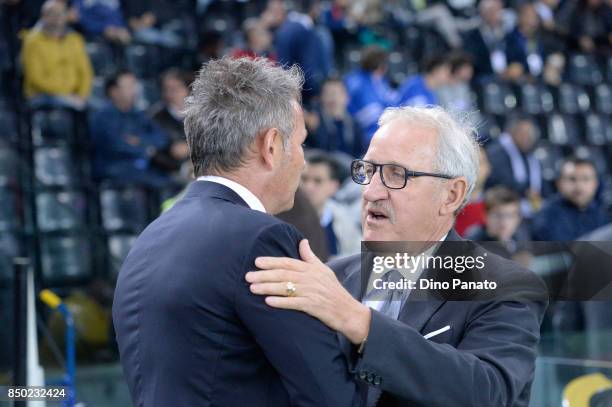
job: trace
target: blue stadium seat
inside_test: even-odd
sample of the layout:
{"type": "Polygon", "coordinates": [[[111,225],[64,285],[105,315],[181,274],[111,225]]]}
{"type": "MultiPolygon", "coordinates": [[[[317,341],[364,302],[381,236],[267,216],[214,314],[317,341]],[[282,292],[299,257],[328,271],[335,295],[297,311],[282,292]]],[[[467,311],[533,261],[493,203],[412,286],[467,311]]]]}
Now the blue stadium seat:
{"type": "Polygon", "coordinates": [[[144,189],[135,187],[126,187],[124,188],[104,188],[100,190],[100,202],[103,228],[107,231],[129,231],[138,233],[144,229],[149,221],[147,193],[144,189]]]}
{"type": "Polygon", "coordinates": [[[113,53],[110,47],[106,44],[102,42],[92,42],[86,44],[86,50],[90,58],[94,71],[97,76],[105,76],[111,74],[116,68],[113,53]]]}
{"type": "Polygon", "coordinates": [[[587,159],[594,163],[598,173],[602,175],[607,173],[607,165],[605,157],[601,149],[597,147],[593,146],[583,145],[579,145],[574,150],[574,155],[578,157],[578,158],[587,159]]]}
{"type": "Polygon", "coordinates": [[[586,113],[590,108],[590,99],[588,94],[582,86],[564,83],[558,86],[557,104],[560,112],[566,114],[586,113]]]}
{"type": "Polygon", "coordinates": [[[73,113],[65,109],[48,109],[35,111],[32,115],[32,141],[35,146],[39,146],[60,143],[72,143],[75,139],[74,135],[75,127],[73,113]]]}
{"type": "Polygon", "coordinates": [[[74,234],[65,236],[53,236],[49,235],[41,237],[41,259],[43,280],[46,285],[60,285],[72,281],[77,281],[89,278],[93,275],[92,262],[91,264],[92,246],[90,240],[85,236],[74,234]]]}
{"type": "Polygon", "coordinates": [[[597,61],[593,55],[577,54],[569,57],[569,60],[566,69],[570,81],[577,84],[591,86],[602,82],[603,76],[597,61]]]}
{"type": "Polygon", "coordinates": [[[595,106],[598,112],[609,115],[612,115],[612,88],[609,84],[603,83],[596,86],[594,91],[595,95],[595,106]]]}
{"type": "Polygon", "coordinates": [[[15,230],[19,226],[18,219],[19,219],[17,207],[17,195],[13,189],[0,186],[0,233],[15,230]]]}
{"type": "Polygon", "coordinates": [[[574,117],[566,115],[557,114],[553,114],[547,117],[547,137],[550,142],[556,145],[567,146],[573,146],[580,143],[580,137],[578,125],[574,117]]]}
{"type": "Polygon", "coordinates": [[[155,79],[151,79],[149,80],[144,80],[140,82],[141,88],[139,94],[139,99],[137,103],[141,109],[147,109],[160,101],[161,97],[161,92],[159,88],[158,81],[155,79]]]}
{"type": "Polygon", "coordinates": [[[396,52],[389,53],[388,64],[388,75],[392,82],[398,84],[402,84],[407,77],[408,73],[408,60],[406,56],[400,52],[396,52]]]}
{"type": "Polygon", "coordinates": [[[109,256],[108,258],[110,274],[111,278],[116,278],[123,262],[137,237],[135,234],[118,234],[114,235],[110,235],[107,240],[107,247],[109,256]]]}
{"type": "Polygon", "coordinates": [[[36,193],[36,203],[38,227],[40,231],[45,232],[66,231],[84,228],[86,222],[86,199],[83,193],[71,191],[62,191],[58,192],[48,191],[44,191],[36,193]]]}
{"type": "Polygon", "coordinates": [[[609,118],[604,115],[590,113],[585,116],[585,136],[586,140],[589,145],[597,146],[612,145],[612,124],[609,119],[609,118]]]}
{"type": "Polygon", "coordinates": [[[540,163],[542,170],[542,178],[546,181],[552,182],[556,180],[563,158],[563,150],[558,146],[546,141],[540,141],[534,151],[536,157],[540,163]]]}
{"type": "Polygon", "coordinates": [[[549,89],[540,84],[532,84],[528,83],[521,86],[520,89],[520,94],[521,108],[523,112],[532,115],[537,115],[549,113],[554,110],[554,99],[549,89]]]}
{"type": "Polygon", "coordinates": [[[517,98],[508,84],[501,82],[492,82],[484,85],[482,91],[482,108],[485,113],[500,115],[503,115],[508,113],[516,107],[517,103],[517,98]]]}
{"type": "Polygon", "coordinates": [[[18,185],[18,174],[19,166],[21,161],[17,152],[17,151],[12,148],[5,145],[0,144],[0,186],[11,185],[18,185]]]}
{"type": "Polygon", "coordinates": [[[94,111],[100,109],[104,104],[106,100],[105,89],[105,79],[102,77],[95,77],[92,82],[92,93],[90,98],[88,102],[89,107],[94,111]]]}
{"type": "Polygon", "coordinates": [[[476,120],[477,127],[479,140],[482,142],[483,141],[490,138],[495,139],[500,135],[502,131],[502,127],[500,124],[498,119],[493,115],[484,115],[478,112],[478,117],[474,120],[476,120]]]}
{"type": "Polygon", "coordinates": [[[55,147],[40,147],[35,149],[34,154],[35,174],[37,183],[47,186],[66,186],[75,184],[75,176],[71,158],[67,148],[64,146],[57,146],[55,147]]]}

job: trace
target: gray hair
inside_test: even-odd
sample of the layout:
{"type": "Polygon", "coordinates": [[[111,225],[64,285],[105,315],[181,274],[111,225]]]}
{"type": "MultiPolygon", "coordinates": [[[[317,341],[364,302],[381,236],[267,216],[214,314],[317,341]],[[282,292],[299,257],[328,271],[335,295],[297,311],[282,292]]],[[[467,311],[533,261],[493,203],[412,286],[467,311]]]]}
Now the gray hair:
{"type": "Polygon", "coordinates": [[[440,173],[456,177],[464,176],[467,181],[467,193],[461,205],[454,214],[457,214],[467,203],[477,181],[479,166],[479,146],[476,140],[477,131],[472,119],[472,115],[467,113],[459,114],[450,112],[438,106],[418,107],[405,106],[401,107],[387,108],[380,118],[378,124],[382,126],[394,120],[400,119],[430,127],[436,130],[438,135],[437,144],[437,152],[434,162],[434,170],[440,173]]]}
{"type": "Polygon", "coordinates": [[[252,59],[243,58],[235,59],[226,57],[204,64],[192,85],[191,94],[185,99],[185,131],[191,158],[196,176],[232,171],[245,163],[247,150],[258,134],[272,128],[277,128],[284,139],[283,147],[286,149],[295,126],[295,110],[294,103],[300,103],[303,78],[301,71],[296,65],[286,70],[264,58],[252,59]]]}

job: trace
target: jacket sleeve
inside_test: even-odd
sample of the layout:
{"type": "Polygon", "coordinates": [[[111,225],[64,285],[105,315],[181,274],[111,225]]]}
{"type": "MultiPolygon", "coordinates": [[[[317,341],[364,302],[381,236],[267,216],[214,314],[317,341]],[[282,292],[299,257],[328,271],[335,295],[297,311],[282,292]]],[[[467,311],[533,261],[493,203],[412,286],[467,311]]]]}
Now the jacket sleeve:
{"type": "Polygon", "coordinates": [[[477,305],[466,325],[463,337],[457,347],[425,339],[421,334],[410,326],[373,310],[369,336],[362,357],[356,360],[355,370],[358,377],[372,377],[381,389],[417,405],[482,407],[491,406],[512,406],[533,377],[541,317],[543,310],[537,303],[515,303],[509,302],[483,303],[477,305]]]}
{"type": "MultiPolygon", "coordinates": [[[[359,401],[355,382],[349,374],[346,360],[340,350],[336,334],[317,320],[302,312],[278,309],[267,306],[264,301],[265,297],[252,294],[249,289],[249,285],[244,279],[244,275],[240,275],[235,304],[238,315],[263,351],[269,361],[278,372],[290,398],[292,406],[357,406],[359,401]]],[[[292,227],[282,222],[268,227],[259,233],[245,260],[244,272],[255,269],[254,261],[257,256],[270,256],[299,258],[298,249],[299,233],[292,227]]]]}

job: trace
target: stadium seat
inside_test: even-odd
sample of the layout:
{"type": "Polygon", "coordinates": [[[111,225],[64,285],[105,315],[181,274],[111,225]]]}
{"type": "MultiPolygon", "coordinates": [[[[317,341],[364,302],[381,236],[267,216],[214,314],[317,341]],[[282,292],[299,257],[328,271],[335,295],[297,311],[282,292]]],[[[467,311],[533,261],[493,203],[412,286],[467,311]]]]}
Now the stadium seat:
{"type": "Polygon", "coordinates": [[[92,42],[86,44],[86,50],[90,58],[94,71],[97,76],[105,76],[111,74],[116,68],[113,53],[109,46],[102,42],[92,42]]]}
{"type": "Polygon", "coordinates": [[[571,82],[576,84],[589,86],[598,84],[604,79],[600,68],[594,56],[593,55],[577,54],[570,56],[566,69],[568,76],[571,82]]]}
{"type": "Polygon", "coordinates": [[[601,149],[597,147],[593,146],[583,145],[579,145],[574,150],[574,155],[578,157],[578,158],[587,159],[594,163],[598,173],[604,175],[607,171],[607,165],[605,157],[601,149]]]}
{"type": "Polygon", "coordinates": [[[89,107],[94,111],[100,109],[104,104],[106,100],[105,89],[105,79],[102,77],[94,77],[92,84],[92,93],[90,98],[88,102],[89,107]]]}
{"type": "Polygon", "coordinates": [[[408,60],[405,55],[400,52],[393,52],[389,54],[388,63],[388,75],[392,81],[396,84],[402,84],[407,77],[408,60]]]}
{"type": "Polygon", "coordinates": [[[578,85],[573,85],[568,83],[564,83],[558,86],[557,104],[560,112],[566,114],[574,114],[587,112],[590,107],[590,98],[584,88],[578,85]]]}
{"type": "Polygon", "coordinates": [[[558,146],[546,141],[540,141],[534,151],[536,157],[540,163],[542,170],[542,176],[545,181],[551,182],[555,180],[560,169],[563,158],[563,153],[561,147],[558,146]]]}
{"type": "Polygon", "coordinates": [[[73,166],[68,149],[64,146],[58,146],[56,147],[40,147],[34,150],[34,156],[35,174],[37,183],[47,186],[66,186],[74,184],[75,179],[73,166]]]}
{"type": "Polygon", "coordinates": [[[84,236],[76,235],[58,236],[53,236],[49,235],[41,237],[41,260],[43,280],[46,285],[59,285],[76,280],[82,280],[92,276],[91,252],[92,246],[89,240],[84,236]]]}
{"type": "Polygon", "coordinates": [[[71,191],[62,191],[58,192],[50,191],[44,191],[36,193],[36,203],[38,227],[40,231],[45,232],[65,231],[79,229],[83,227],[86,223],[86,198],[82,193],[71,191]]]}
{"type": "Polygon", "coordinates": [[[609,144],[612,145],[612,124],[607,116],[593,113],[588,113],[585,118],[585,137],[588,144],[595,146],[601,146],[609,144]]]}
{"type": "Polygon", "coordinates": [[[49,110],[41,110],[35,111],[32,115],[32,141],[35,146],[40,146],[59,143],[70,143],[74,141],[74,135],[75,129],[73,113],[65,109],[51,109],[49,110]]]}
{"type": "Polygon", "coordinates": [[[580,143],[580,138],[578,126],[574,117],[567,115],[553,114],[547,117],[547,137],[550,142],[556,145],[567,146],[572,146],[580,143]]]}
{"type": "Polygon", "coordinates": [[[16,140],[17,130],[17,123],[13,112],[3,108],[0,108],[0,139],[12,141],[16,140]]]}
{"type": "Polygon", "coordinates": [[[603,114],[612,115],[612,87],[608,84],[603,83],[595,87],[595,106],[598,111],[603,114]]]}
{"type": "Polygon", "coordinates": [[[486,113],[500,115],[506,114],[516,107],[517,103],[517,99],[509,85],[502,82],[493,82],[483,85],[482,94],[483,111],[486,113]]]}
{"type": "Polygon", "coordinates": [[[109,270],[111,278],[116,278],[123,262],[137,237],[137,235],[127,234],[118,234],[109,236],[107,242],[107,247],[109,255],[109,270]]]}
{"type": "Polygon", "coordinates": [[[149,221],[148,212],[147,194],[145,190],[137,187],[128,187],[124,188],[104,188],[100,190],[100,202],[103,228],[107,231],[128,231],[138,233],[143,230],[149,221]]]}
{"type": "Polygon", "coordinates": [[[0,233],[15,230],[18,226],[18,221],[19,217],[17,211],[17,203],[16,199],[17,197],[15,191],[10,188],[0,186],[0,233]]]}
{"type": "Polygon", "coordinates": [[[478,112],[475,119],[477,127],[479,141],[482,142],[488,139],[496,139],[500,135],[502,131],[502,127],[498,119],[493,115],[484,115],[478,112]]]}
{"type": "Polygon", "coordinates": [[[0,144],[0,186],[11,185],[18,185],[18,174],[20,159],[17,151],[10,147],[9,146],[0,144]]]}
{"type": "Polygon", "coordinates": [[[138,104],[141,109],[147,109],[159,102],[161,98],[161,94],[158,83],[156,79],[152,79],[148,80],[144,80],[140,82],[139,97],[138,104]]]}
{"type": "Polygon", "coordinates": [[[544,114],[552,112],[554,109],[554,100],[551,92],[545,86],[538,84],[528,84],[521,85],[520,90],[520,103],[522,111],[527,114],[536,115],[544,114]]]}

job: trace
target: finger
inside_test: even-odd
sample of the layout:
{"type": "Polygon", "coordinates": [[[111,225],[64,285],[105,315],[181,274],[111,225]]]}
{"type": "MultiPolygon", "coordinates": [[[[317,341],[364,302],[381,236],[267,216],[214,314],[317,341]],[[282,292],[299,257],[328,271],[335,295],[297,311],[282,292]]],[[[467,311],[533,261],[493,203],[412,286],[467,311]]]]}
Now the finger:
{"type": "Polygon", "coordinates": [[[255,265],[260,269],[287,269],[291,270],[302,271],[305,269],[306,263],[300,260],[284,257],[280,258],[274,257],[258,257],[255,261],[255,265]]]}
{"type": "Polygon", "coordinates": [[[289,281],[296,282],[301,281],[301,273],[292,270],[278,269],[271,270],[267,270],[251,271],[245,274],[245,279],[250,283],[266,283],[285,282],[289,281]]]}
{"type": "Polygon", "coordinates": [[[303,297],[285,297],[273,296],[269,296],[265,298],[266,304],[270,306],[275,308],[288,309],[300,311],[304,310],[308,300],[303,297]]]}
{"type": "Polygon", "coordinates": [[[300,256],[303,261],[313,264],[317,264],[321,263],[320,259],[315,255],[311,248],[307,239],[303,239],[300,241],[299,248],[300,256]]]}
{"type": "MultiPolygon", "coordinates": [[[[284,296],[288,296],[287,289],[287,282],[283,283],[258,283],[250,285],[250,291],[255,294],[260,295],[284,296]]],[[[294,297],[299,295],[299,286],[296,285],[296,290],[292,296],[294,297]]]]}

